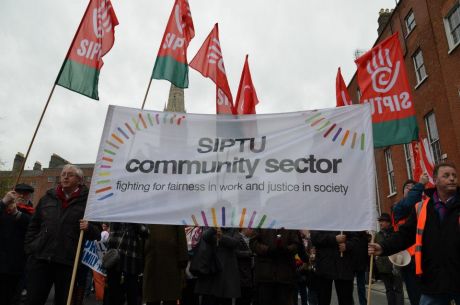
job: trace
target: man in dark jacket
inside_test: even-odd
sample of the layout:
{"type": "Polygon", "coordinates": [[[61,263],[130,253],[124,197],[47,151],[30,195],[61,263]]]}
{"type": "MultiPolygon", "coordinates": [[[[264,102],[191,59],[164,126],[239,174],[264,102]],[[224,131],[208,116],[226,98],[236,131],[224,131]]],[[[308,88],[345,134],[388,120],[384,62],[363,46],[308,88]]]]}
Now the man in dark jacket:
{"type": "Polygon", "coordinates": [[[312,242],[316,249],[316,276],[315,280],[318,294],[319,305],[329,305],[331,301],[332,286],[332,282],[334,282],[339,305],[349,305],[353,304],[353,281],[354,277],[353,262],[354,248],[356,247],[357,239],[356,233],[348,232],[343,233],[330,231],[312,231],[311,236],[312,242]]]}
{"type": "Polygon", "coordinates": [[[24,250],[24,238],[30,219],[33,209],[29,200],[34,190],[30,185],[21,183],[16,186],[14,191],[9,191],[0,202],[0,304],[9,305],[19,303],[19,296],[22,289],[21,280],[23,275],[26,258],[24,250]]]}
{"type": "Polygon", "coordinates": [[[64,166],[60,176],[60,183],[56,188],[48,190],[46,194],[41,198],[37,206],[36,211],[30,222],[25,238],[25,251],[31,255],[28,266],[28,297],[30,305],[41,305],[45,304],[51,288],[54,284],[56,305],[65,305],[69,290],[71,275],[77,248],[80,230],[85,231],[85,238],[89,240],[100,240],[100,227],[94,224],[90,224],[82,219],[84,215],[88,193],[88,188],[83,185],[83,172],[78,167],[69,164],[64,166]]]}
{"type": "MultiPolygon", "coordinates": [[[[405,249],[414,243],[417,234],[422,234],[421,259],[416,265],[421,273],[420,275],[422,295],[420,301],[420,305],[433,304],[449,304],[450,300],[455,300],[456,304],[460,304],[460,204],[460,189],[457,184],[458,180],[455,165],[448,163],[442,163],[435,166],[433,174],[436,188],[424,191],[429,197],[426,206],[426,220],[423,230],[417,229],[419,219],[421,224],[424,217],[418,217],[415,208],[406,223],[389,239],[379,244],[375,243],[369,244],[368,253],[372,255],[390,255],[405,249]]],[[[418,215],[423,215],[422,208],[418,215]]]]}
{"type": "Polygon", "coordinates": [[[267,229],[259,229],[256,234],[255,237],[251,239],[250,244],[251,248],[256,255],[255,266],[255,279],[257,287],[257,304],[264,305],[292,305],[293,295],[296,291],[296,275],[295,256],[301,243],[297,231],[281,229],[277,230],[267,229]]]}

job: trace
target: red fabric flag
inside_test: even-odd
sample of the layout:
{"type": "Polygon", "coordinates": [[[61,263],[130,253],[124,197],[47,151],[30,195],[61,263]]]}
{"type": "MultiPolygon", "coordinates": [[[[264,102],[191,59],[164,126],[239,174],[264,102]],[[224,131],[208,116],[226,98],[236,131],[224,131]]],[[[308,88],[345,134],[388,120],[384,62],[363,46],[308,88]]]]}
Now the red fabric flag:
{"type": "Polygon", "coordinates": [[[98,100],[98,86],[99,74],[103,64],[102,57],[112,48],[115,38],[115,26],[119,24],[111,4],[110,0],[91,0],[84,15],[65,60],[56,80],[56,84],[94,99],[98,100]]]}
{"type": "Polygon", "coordinates": [[[431,156],[429,153],[430,152],[427,146],[426,141],[420,138],[419,141],[413,141],[411,144],[411,149],[413,157],[413,177],[417,180],[423,173],[427,173],[429,180],[428,184],[425,186],[429,188],[434,186],[433,172],[434,166],[431,156]]]}
{"type": "Polygon", "coordinates": [[[337,72],[336,81],[336,107],[338,107],[352,105],[352,102],[349,95],[348,90],[346,86],[342,76],[340,67],[339,67],[337,72]]]}
{"type": "Polygon", "coordinates": [[[358,66],[358,82],[362,94],[360,102],[367,102],[371,103],[374,139],[374,147],[381,147],[396,144],[408,143],[418,139],[418,130],[413,103],[403,58],[397,32],[370,50],[355,61],[358,66]]]}
{"type": "Polygon", "coordinates": [[[188,2],[187,0],[176,0],[168,22],[158,54],[152,74],[152,79],[166,79],[179,88],[188,88],[188,73],[187,50],[189,44],[195,34],[193,22],[188,2]]]}
{"type": "Polygon", "coordinates": [[[235,105],[235,114],[256,114],[255,106],[259,103],[255,89],[253,84],[248,62],[248,54],[246,57],[241,77],[237,95],[235,105]]]}
{"type": "Polygon", "coordinates": [[[218,24],[216,23],[213,29],[191,62],[190,67],[200,72],[203,76],[211,79],[216,85],[216,114],[233,114],[233,101],[226,74],[224,64],[218,33],[218,24]]]}

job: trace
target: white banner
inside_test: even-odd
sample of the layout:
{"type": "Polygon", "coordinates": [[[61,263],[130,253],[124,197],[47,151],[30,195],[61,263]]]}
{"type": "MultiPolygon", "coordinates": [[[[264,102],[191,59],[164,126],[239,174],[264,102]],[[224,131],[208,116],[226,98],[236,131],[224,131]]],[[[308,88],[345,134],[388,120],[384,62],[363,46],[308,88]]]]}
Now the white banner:
{"type": "Polygon", "coordinates": [[[366,104],[319,110],[278,114],[234,116],[189,114],[150,111],[114,106],[109,107],[92,181],[85,219],[95,221],[194,225],[209,226],[327,230],[370,230],[375,228],[375,174],[370,107],[366,104]]]}

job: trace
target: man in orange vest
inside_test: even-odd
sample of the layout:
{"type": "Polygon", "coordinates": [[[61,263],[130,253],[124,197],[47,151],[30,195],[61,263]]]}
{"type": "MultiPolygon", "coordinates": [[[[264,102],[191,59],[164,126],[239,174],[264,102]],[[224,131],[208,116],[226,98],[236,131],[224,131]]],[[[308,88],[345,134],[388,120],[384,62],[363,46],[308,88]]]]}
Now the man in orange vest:
{"type": "MultiPolygon", "coordinates": [[[[403,198],[393,205],[391,213],[394,231],[398,231],[400,226],[404,224],[417,203],[422,199],[422,196],[425,189],[425,185],[429,180],[427,173],[425,173],[420,176],[419,183],[417,183],[413,180],[407,180],[403,185],[403,198]]],[[[418,305],[420,300],[420,286],[416,280],[415,271],[415,262],[413,257],[415,248],[411,246],[408,250],[412,257],[410,264],[401,268],[401,273],[411,305],[418,305]]]]}
{"type": "Polygon", "coordinates": [[[388,256],[408,248],[415,242],[416,246],[415,255],[416,273],[420,280],[422,294],[419,305],[449,305],[451,300],[455,300],[456,304],[460,304],[460,189],[455,165],[450,163],[442,163],[435,166],[433,174],[436,189],[428,189],[424,191],[428,198],[418,203],[406,222],[391,238],[380,243],[370,243],[368,249],[369,255],[388,256]]]}

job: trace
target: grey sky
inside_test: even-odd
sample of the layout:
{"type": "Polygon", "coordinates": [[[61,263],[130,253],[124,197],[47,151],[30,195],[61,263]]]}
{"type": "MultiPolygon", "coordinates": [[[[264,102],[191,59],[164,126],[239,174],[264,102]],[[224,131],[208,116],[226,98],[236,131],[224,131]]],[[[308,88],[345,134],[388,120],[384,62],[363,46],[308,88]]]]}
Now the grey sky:
{"type": "MultiPolygon", "coordinates": [[[[249,62],[253,80],[260,102],[257,113],[287,112],[335,106],[335,79],[337,67],[341,66],[345,82],[349,81],[356,69],[353,58],[355,49],[369,49],[377,38],[377,19],[380,8],[394,8],[395,0],[286,0],[282,1],[242,0],[189,0],[196,34],[188,49],[188,60],[192,59],[211,30],[215,22],[219,22],[219,33],[227,75],[232,93],[235,99],[245,54],[249,53],[249,62]]],[[[120,23],[116,28],[116,39],[114,47],[104,58],[105,64],[100,74],[99,87],[100,101],[95,101],[61,87],[56,88],[25,168],[32,168],[34,161],[40,161],[47,168],[50,155],[56,153],[73,163],[91,163],[95,161],[108,104],[140,108],[158,50],[174,0],[155,1],[149,0],[123,1],[111,0],[120,23]]],[[[42,110],[88,2],[84,1],[20,0],[3,0],[0,6],[0,161],[5,162],[2,169],[10,169],[16,152],[26,152],[42,110]]],[[[191,68],[189,88],[185,90],[186,110],[193,113],[215,113],[215,86],[210,79],[204,78],[191,68]]],[[[153,80],[145,109],[162,110],[167,99],[170,83],[163,80],[153,80]]]]}

